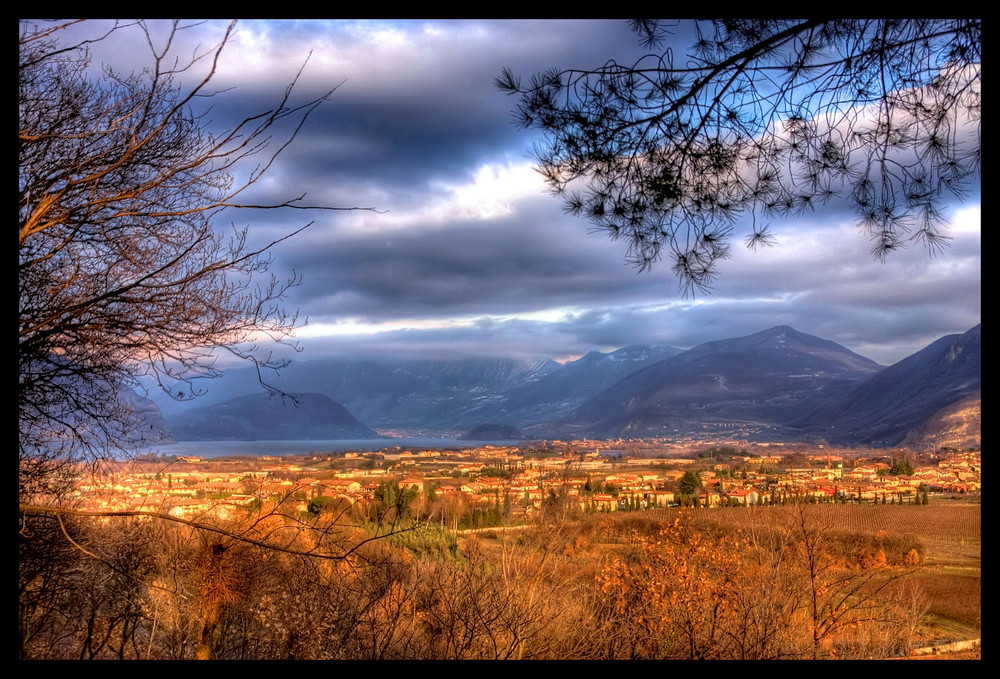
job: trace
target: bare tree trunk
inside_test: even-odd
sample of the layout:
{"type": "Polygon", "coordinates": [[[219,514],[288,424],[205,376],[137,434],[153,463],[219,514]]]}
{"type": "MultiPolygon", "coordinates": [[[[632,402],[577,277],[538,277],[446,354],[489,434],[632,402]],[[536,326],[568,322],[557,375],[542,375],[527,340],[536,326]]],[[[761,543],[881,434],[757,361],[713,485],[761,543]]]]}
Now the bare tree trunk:
{"type": "Polygon", "coordinates": [[[217,544],[211,546],[211,552],[202,586],[203,618],[202,627],[195,653],[195,658],[199,660],[213,659],[215,648],[215,631],[220,617],[223,600],[226,594],[226,585],[222,561],[227,550],[225,546],[217,544]]]}
{"type": "Polygon", "coordinates": [[[197,647],[195,651],[195,658],[198,660],[211,660],[214,654],[214,643],[215,629],[218,622],[221,606],[216,602],[212,602],[205,608],[205,616],[197,647]]]}

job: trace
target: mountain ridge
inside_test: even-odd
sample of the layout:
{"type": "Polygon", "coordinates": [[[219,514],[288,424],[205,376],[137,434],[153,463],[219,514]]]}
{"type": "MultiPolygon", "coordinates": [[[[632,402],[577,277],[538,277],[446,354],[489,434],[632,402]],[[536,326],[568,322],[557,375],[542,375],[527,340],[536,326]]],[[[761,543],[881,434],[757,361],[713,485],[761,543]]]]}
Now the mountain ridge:
{"type": "Polygon", "coordinates": [[[584,404],[565,423],[568,427],[597,435],[662,435],[683,430],[706,418],[735,422],[753,422],[783,430],[790,416],[787,412],[807,396],[815,399],[817,391],[830,392],[842,389],[881,370],[882,366],[833,342],[797,331],[788,326],[777,326],[743,337],[707,342],[631,374],[584,404]]]}

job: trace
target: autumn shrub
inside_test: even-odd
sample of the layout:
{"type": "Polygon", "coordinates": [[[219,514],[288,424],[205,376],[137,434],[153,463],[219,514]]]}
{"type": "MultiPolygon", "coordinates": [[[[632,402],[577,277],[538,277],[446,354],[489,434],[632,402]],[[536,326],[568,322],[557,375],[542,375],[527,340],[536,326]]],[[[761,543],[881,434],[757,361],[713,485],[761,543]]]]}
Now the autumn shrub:
{"type": "Polygon", "coordinates": [[[758,548],[743,536],[733,535],[716,538],[677,521],[665,526],[653,537],[635,535],[637,548],[628,559],[614,554],[598,578],[598,586],[608,601],[608,615],[603,622],[606,632],[606,654],[612,658],[747,659],[761,657],[795,657],[797,649],[784,647],[781,638],[790,623],[789,615],[797,602],[777,592],[760,595],[761,574],[772,566],[767,559],[758,559],[751,556],[758,548]]]}

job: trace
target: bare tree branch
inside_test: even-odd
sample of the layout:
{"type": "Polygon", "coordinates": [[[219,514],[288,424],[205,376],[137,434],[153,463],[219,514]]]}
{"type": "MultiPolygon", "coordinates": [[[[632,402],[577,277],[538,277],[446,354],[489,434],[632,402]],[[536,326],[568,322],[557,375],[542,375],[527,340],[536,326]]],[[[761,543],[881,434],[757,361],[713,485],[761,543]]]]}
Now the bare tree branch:
{"type": "Polygon", "coordinates": [[[228,237],[214,222],[223,209],[339,211],[374,209],[308,204],[304,195],[270,204],[240,200],[247,190],[261,180],[296,137],[311,114],[331,96],[337,86],[303,103],[293,103],[301,69],[271,109],[250,115],[222,133],[209,132],[203,106],[223,94],[209,89],[236,24],[230,22],[217,44],[177,59],[177,33],[191,26],[175,21],[166,36],[156,36],[144,22],[117,23],[97,37],[72,43],[59,42],[78,21],[44,26],[22,21],[19,42],[19,439],[21,462],[35,458],[101,456],[133,446],[140,419],[125,397],[141,376],[154,376],[169,393],[172,385],[218,374],[213,363],[220,349],[251,362],[260,370],[284,365],[255,351],[259,338],[288,342],[301,321],[282,305],[299,277],[277,278],[269,272],[271,250],[309,224],[256,248],[249,245],[249,227],[235,228],[228,237]],[[147,48],[148,63],[142,71],[127,73],[105,64],[102,76],[91,75],[89,47],[120,31],[140,31],[147,48]],[[273,136],[278,123],[293,123],[281,138],[273,136]],[[197,64],[202,70],[192,83],[188,76],[197,64]]]}
{"type": "MultiPolygon", "coordinates": [[[[70,516],[95,518],[130,517],[148,517],[176,523],[223,536],[232,540],[277,552],[298,556],[336,561],[348,559],[370,542],[381,540],[388,536],[413,530],[413,528],[398,528],[394,523],[387,532],[353,542],[350,547],[337,554],[330,554],[313,550],[304,550],[291,548],[272,542],[256,539],[219,526],[191,520],[165,513],[146,510],[93,511],[76,510],[68,508],[27,504],[22,503],[18,507],[23,514],[34,516],[54,516],[61,521],[61,517],[70,516]]],[[[95,558],[99,558],[78,545],[74,544],[83,552],[95,558]]],[[[293,527],[293,530],[299,530],[305,526],[293,527]]],[[[266,516],[276,516],[272,512],[266,516]]],[[[255,523],[251,528],[257,527],[255,523]]]]}

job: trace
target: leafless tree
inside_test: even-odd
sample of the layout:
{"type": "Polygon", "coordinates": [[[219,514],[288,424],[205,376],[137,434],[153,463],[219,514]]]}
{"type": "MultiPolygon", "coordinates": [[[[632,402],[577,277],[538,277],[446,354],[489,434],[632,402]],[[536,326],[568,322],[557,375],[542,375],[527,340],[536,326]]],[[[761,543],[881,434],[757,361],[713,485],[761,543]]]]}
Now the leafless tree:
{"type": "Polygon", "coordinates": [[[734,227],[741,218],[749,223],[748,247],[773,243],[768,219],[802,213],[830,200],[845,200],[872,241],[872,253],[880,258],[915,239],[934,252],[944,245],[942,202],[947,195],[964,196],[981,165],[981,21],[976,19],[838,20],[741,19],[685,22],[635,21],[631,25],[651,51],[630,65],[610,61],[594,69],[550,70],[535,76],[525,85],[507,68],[497,80],[498,88],[520,98],[514,116],[519,125],[542,132],[536,151],[540,172],[571,214],[587,217],[597,228],[628,242],[630,260],[643,269],[666,257],[686,293],[711,287],[719,260],[729,256],[734,227]],[[673,30],[694,42],[684,56],[663,42],[673,30]]]}
{"type": "Polygon", "coordinates": [[[851,627],[865,626],[884,633],[886,627],[896,627],[899,621],[890,619],[892,589],[919,569],[919,560],[907,558],[900,566],[891,567],[882,548],[861,546],[854,559],[845,559],[837,554],[832,526],[810,511],[816,507],[799,501],[792,509],[791,516],[798,554],[812,640],[812,659],[831,656],[836,636],[851,627]]]}
{"type": "Polygon", "coordinates": [[[207,517],[187,522],[152,510],[114,517],[112,512],[86,514],[58,504],[82,461],[100,460],[148,441],[150,432],[133,392],[141,377],[152,377],[179,399],[195,395],[194,380],[216,375],[213,363],[220,350],[251,361],[259,370],[282,365],[256,350],[263,340],[289,341],[299,321],[282,303],[298,279],[271,275],[269,250],[306,226],[261,246],[253,246],[248,227],[233,226],[227,235],[216,223],[226,209],[356,209],[309,205],[300,197],[274,204],[254,204],[244,198],[333,90],[296,104],[294,80],[269,110],[255,112],[223,132],[210,130],[209,106],[224,94],[211,89],[221,55],[236,27],[231,23],[215,45],[183,60],[176,57],[183,24],[115,23],[95,38],[74,40],[79,22],[21,23],[19,38],[19,450],[21,648],[24,656],[44,629],[49,649],[75,642],[78,657],[148,657],[156,640],[161,657],[211,656],[218,653],[218,628],[237,610],[231,585],[245,564],[263,564],[245,555],[259,552],[339,558],[365,540],[346,543],[333,529],[301,524],[275,506],[237,523],[222,524],[207,517]],[[192,568],[204,576],[197,582],[168,568],[161,587],[135,569],[114,566],[132,552],[114,549],[121,531],[96,529],[105,522],[145,525],[152,517],[161,526],[167,518],[186,525],[170,534],[197,536],[203,548],[184,547],[176,553],[202,555],[192,568]],[[91,66],[90,47],[122,31],[148,48],[146,64],[136,72],[91,66]],[[146,650],[136,634],[142,618],[146,650]],[[94,530],[72,529],[89,521],[94,530]]]}
{"type": "Polygon", "coordinates": [[[224,209],[357,209],[306,205],[300,197],[276,204],[250,205],[242,196],[263,177],[309,117],[333,92],[294,104],[294,80],[270,110],[255,112],[222,133],[210,131],[206,106],[223,94],[210,89],[221,55],[235,28],[231,23],[216,45],[178,61],[175,43],[184,25],[176,22],[163,37],[145,23],[115,24],[100,38],[72,42],[76,21],[45,24],[22,22],[19,40],[19,443],[23,495],[44,491],[51,474],[37,474],[68,460],[98,457],[111,450],[143,443],[149,427],[126,397],[141,377],[153,376],[178,399],[193,395],[192,379],[215,376],[214,359],[223,350],[265,369],[281,366],[256,348],[264,340],[288,341],[299,321],[282,303],[298,278],[279,279],[269,272],[269,250],[304,227],[260,247],[251,245],[248,228],[233,226],[228,235],[215,225],[224,209]],[[129,73],[105,64],[101,75],[92,75],[90,46],[121,30],[149,46],[143,70],[129,73]],[[278,130],[292,129],[282,140],[278,130]]]}

